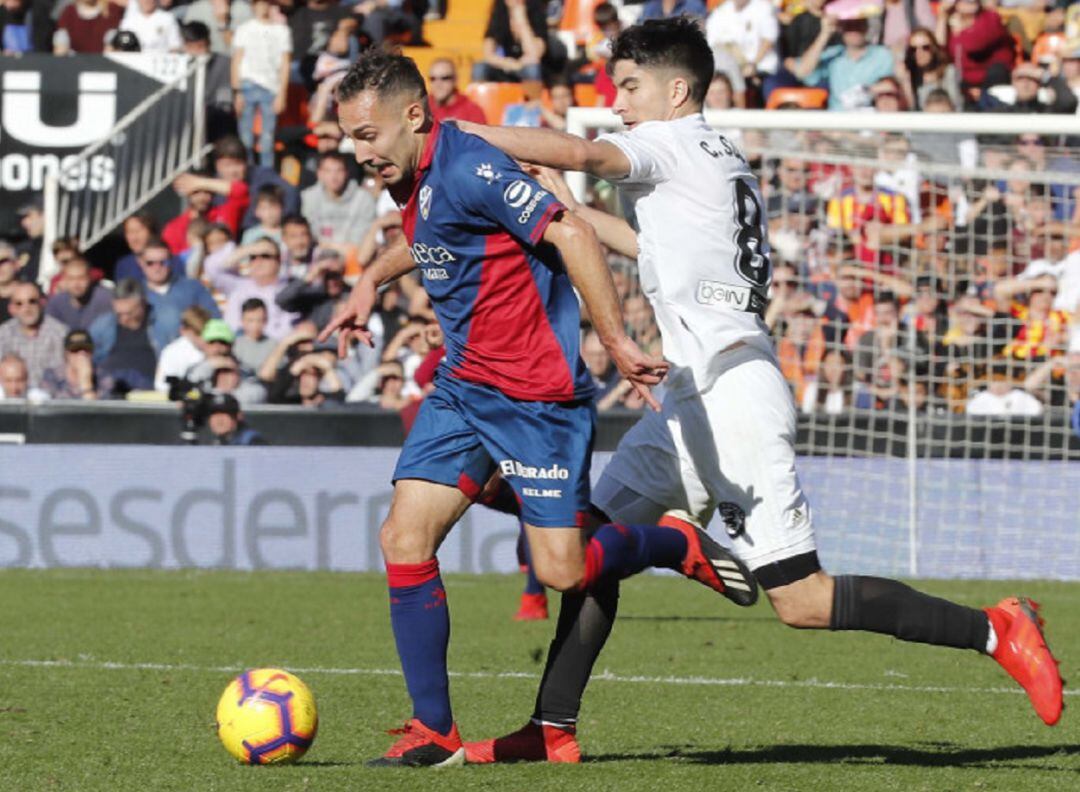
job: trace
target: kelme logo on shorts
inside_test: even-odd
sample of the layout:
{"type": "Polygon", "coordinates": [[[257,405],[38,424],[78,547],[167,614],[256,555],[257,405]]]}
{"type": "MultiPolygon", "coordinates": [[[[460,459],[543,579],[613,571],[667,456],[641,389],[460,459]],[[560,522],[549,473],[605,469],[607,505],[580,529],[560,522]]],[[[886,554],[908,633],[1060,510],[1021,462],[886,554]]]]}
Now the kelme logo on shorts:
{"type": "Polygon", "coordinates": [[[519,208],[524,206],[529,199],[532,193],[532,188],[528,183],[522,180],[515,180],[506,187],[503,194],[504,200],[511,208],[519,208]]]}
{"type": "Polygon", "coordinates": [[[532,479],[561,480],[568,480],[570,471],[556,464],[546,467],[537,467],[524,465],[516,460],[503,460],[498,464],[503,477],[518,477],[532,479]]]}

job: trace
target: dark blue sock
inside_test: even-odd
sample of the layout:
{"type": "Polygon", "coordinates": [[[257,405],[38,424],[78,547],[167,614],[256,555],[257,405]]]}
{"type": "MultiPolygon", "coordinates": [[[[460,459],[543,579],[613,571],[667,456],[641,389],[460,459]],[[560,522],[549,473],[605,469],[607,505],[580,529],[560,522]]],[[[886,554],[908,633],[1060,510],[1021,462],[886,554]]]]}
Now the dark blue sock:
{"type": "Polygon", "coordinates": [[[413,716],[426,726],[444,735],[449,733],[453,724],[448,690],[447,653],[450,625],[446,596],[436,558],[421,564],[387,564],[391,622],[406,684],[414,707],[413,716]]]}
{"type": "Polygon", "coordinates": [[[539,582],[534,572],[531,559],[531,551],[526,533],[522,524],[519,539],[519,559],[525,571],[526,579],[524,590],[524,594],[543,594],[545,591],[544,585],[539,582]]]}
{"type": "Polygon", "coordinates": [[[686,537],[677,529],[651,525],[625,525],[609,524],[601,527],[593,534],[586,549],[586,574],[581,588],[588,589],[599,580],[610,577],[621,579],[637,573],[649,567],[680,569],[688,549],[686,537]]]}

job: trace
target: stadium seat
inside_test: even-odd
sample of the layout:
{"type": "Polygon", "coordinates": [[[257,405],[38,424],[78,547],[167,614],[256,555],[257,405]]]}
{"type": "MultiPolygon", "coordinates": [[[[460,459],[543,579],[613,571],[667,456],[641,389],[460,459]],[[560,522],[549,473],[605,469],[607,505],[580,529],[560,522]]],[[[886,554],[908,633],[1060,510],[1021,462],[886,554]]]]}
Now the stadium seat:
{"type": "Polygon", "coordinates": [[[598,106],[598,94],[594,84],[588,83],[578,83],[573,86],[574,100],[575,106],[582,107],[594,107],[598,106]]]}
{"type": "Polygon", "coordinates": [[[503,117],[504,109],[508,104],[525,102],[525,94],[523,86],[519,83],[470,83],[464,93],[481,108],[490,124],[499,124],[503,117]]]}
{"type": "Polygon", "coordinates": [[[592,35],[599,32],[593,20],[594,9],[602,0],[565,0],[562,17],[560,21],[559,30],[572,33],[575,41],[579,44],[584,44],[592,35]]]}
{"type": "Polygon", "coordinates": [[[828,99],[828,91],[823,88],[789,87],[781,87],[773,90],[769,97],[766,108],[771,110],[786,104],[796,104],[803,109],[824,109],[828,99]]]}

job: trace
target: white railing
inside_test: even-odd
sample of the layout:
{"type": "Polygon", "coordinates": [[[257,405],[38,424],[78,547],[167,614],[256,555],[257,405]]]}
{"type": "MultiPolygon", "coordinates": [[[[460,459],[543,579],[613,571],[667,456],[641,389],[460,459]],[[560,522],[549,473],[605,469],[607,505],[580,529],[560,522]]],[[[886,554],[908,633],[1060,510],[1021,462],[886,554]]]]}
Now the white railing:
{"type": "Polygon", "coordinates": [[[51,251],[52,244],[57,238],[72,237],[84,251],[99,241],[171,183],[179,175],[201,161],[210,147],[206,143],[205,58],[191,60],[181,76],[147,97],[122,118],[103,139],[89,146],[73,158],[67,158],[59,170],[47,176],[44,189],[45,227],[39,281],[46,285],[57,270],[51,251]]]}

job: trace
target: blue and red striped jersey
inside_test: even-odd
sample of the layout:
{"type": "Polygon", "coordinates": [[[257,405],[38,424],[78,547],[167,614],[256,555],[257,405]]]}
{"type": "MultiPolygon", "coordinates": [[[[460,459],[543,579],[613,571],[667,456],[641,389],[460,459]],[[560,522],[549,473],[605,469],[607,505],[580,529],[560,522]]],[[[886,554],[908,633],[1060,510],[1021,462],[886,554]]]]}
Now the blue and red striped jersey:
{"type": "Polygon", "coordinates": [[[464,133],[455,126],[436,124],[428,137],[410,197],[402,211],[406,239],[444,333],[446,349],[443,371],[454,378],[492,386],[512,398],[533,401],[566,401],[592,397],[594,384],[580,356],[580,314],[578,302],[562,261],[554,247],[541,241],[548,224],[565,207],[501,151],[476,136],[464,133]]]}

